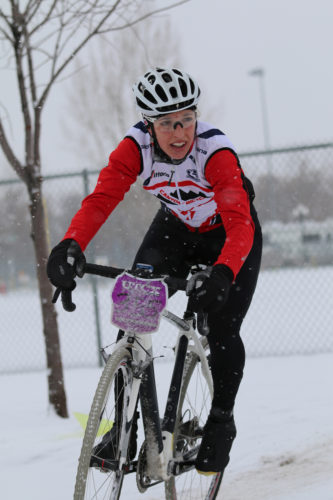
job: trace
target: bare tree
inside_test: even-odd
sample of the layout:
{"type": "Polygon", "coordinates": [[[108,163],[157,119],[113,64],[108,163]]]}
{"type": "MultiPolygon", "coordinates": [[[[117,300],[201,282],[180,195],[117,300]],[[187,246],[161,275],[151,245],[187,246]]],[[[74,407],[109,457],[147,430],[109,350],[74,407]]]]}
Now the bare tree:
{"type": "Polygon", "coordinates": [[[107,156],[123,137],[130,126],[138,121],[140,117],[135,107],[131,87],[136,79],[151,67],[161,66],[172,67],[182,66],[181,53],[177,43],[177,35],[168,19],[163,18],[152,22],[148,19],[130,29],[115,35],[111,40],[103,36],[99,37],[89,46],[87,57],[77,57],[74,64],[75,72],[69,83],[65,84],[66,95],[65,106],[67,113],[63,126],[67,136],[71,137],[70,148],[75,150],[80,164],[91,165],[94,169],[107,161],[107,156]]]}
{"type": "Polygon", "coordinates": [[[58,415],[64,417],[68,417],[60,351],[58,329],[55,310],[52,304],[52,289],[46,276],[45,267],[49,251],[47,242],[45,217],[42,199],[42,175],[40,151],[42,116],[46,101],[54,84],[60,76],[65,74],[73,59],[88,43],[95,35],[120,30],[132,26],[155,13],[188,2],[189,0],[175,2],[165,1],[163,8],[147,11],[147,7],[153,6],[154,1],[132,0],[120,0],[114,1],[96,0],[92,2],[83,0],[8,0],[6,7],[2,5],[0,12],[0,37],[5,49],[4,58],[9,61],[15,70],[23,122],[24,152],[24,159],[20,159],[9,139],[6,116],[0,115],[0,144],[9,163],[19,177],[26,185],[30,201],[31,235],[34,247],[42,313],[48,372],[49,400],[58,415]]]}

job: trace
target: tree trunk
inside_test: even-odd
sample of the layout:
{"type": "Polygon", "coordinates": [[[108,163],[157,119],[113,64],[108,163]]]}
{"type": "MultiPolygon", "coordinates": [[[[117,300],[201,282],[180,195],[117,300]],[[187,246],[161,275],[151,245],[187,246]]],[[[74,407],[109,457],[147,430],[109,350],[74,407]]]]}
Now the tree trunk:
{"type": "Polygon", "coordinates": [[[56,414],[64,418],[68,418],[68,414],[64,381],[57,321],[57,314],[54,306],[52,303],[53,290],[46,273],[46,265],[49,252],[47,237],[47,231],[45,213],[43,205],[41,183],[37,188],[29,189],[31,203],[30,207],[31,215],[32,238],[35,252],[36,264],[43,323],[43,331],[45,339],[45,343],[48,374],[49,402],[54,407],[56,414]]]}

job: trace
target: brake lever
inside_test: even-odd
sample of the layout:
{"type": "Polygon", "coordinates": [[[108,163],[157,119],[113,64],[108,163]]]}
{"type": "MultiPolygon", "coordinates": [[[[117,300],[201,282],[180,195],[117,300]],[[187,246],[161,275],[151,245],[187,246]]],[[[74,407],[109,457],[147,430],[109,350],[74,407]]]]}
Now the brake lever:
{"type": "Polygon", "coordinates": [[[56,303],[58,299],[62,289],[60,288],[62,287],[57,287],[55,291],[52,299],[52,303],[54,304],[56,303]]]}
{"type": "Polygon", "coordinates": [[[204,336],[206,336],[209,334],[210,330],[208,323],[208,314],[207,312],[199,311],[197,313],[197,329],[200,334],[204,336]]]}
{"type": "Polygon", "coordinates": [[[61,293],[61,300],[63,308],[68,312],[73,312],[76,308],[76,306],[74,302],[73,304],[72,297],[72,292],[75,288],[76,287],[76,283],[74,281],[74,287],[71,289],[64,289],[60,287],[57,287],[52,299],[52,303],[56,303],[61,293]]]}
{"type": "Polygon", "coordinates": [[[67,289],[63,289],[61,293],[61,299],[64,310],[65,310],[68,312],[72,312],[76,309],[76,305],[72,300],[72,290],[67,289]]]}

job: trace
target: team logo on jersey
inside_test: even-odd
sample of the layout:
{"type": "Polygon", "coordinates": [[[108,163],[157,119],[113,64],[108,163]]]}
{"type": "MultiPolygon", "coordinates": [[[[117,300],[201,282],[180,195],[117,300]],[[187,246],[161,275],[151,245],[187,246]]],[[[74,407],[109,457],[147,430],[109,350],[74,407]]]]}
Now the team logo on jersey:
{"type": "MultiPolygon", "coordinates": [[[[166,172],[157,172],[154,170],[152,170],[150,177],[147,178],[143,183],[144,186],[148,186],[149,185],[151,180],[155,178],[159,178],[163,177],[170,178],[170,174],[166,172]]],[[[172,178],[172,175],[171,176],[172,178]]]]}
{"type": "Polygon", "coordinates": [[[196,169],[187,169],[186,172],[187,177],[193,180],[198,181],[199,181],[199,177],[196,169]]]}
{"type": "Polygon", "coordinates": [[[156,172],[154,170],[151,176],[151,178],[160,177],[165,177],[169,178],[171,176],[168,173],[164,172],[156,172]]]}
{"type": "Polygon", "coordinates": [[[196,161],[194,156],[191,154],[189,156],[190,161],[191,159],[196,166],[196,161]]]}

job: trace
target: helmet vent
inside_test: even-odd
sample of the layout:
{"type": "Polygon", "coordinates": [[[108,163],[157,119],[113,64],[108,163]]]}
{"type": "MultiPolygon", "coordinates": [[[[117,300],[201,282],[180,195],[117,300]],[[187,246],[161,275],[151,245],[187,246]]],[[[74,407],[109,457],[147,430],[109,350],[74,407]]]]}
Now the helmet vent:
{"type": "Polygon", "coordinates": [[[162,99],[162,101],[166,102],[168,101],[168,97],[165,92],[161,85],[157,84],[155,87],[156,94],[162,99]]]}
{"type": "Polygon", "coordinates": [[[195,89],[195,85],[192,79],[190,79],[191,94],[192,93],[193,93],[195,89]]]}
{"type": "Polygon", "coordinates": [[[156,107],[156,109],[160,114],[164,114],[180,110],[189,108],[193,106],[195,106],[194,99],[189,99],[189,100],[182,102],[175,104],[177,105],[172,105],[162,106],[156,107]]]}
{"type": "Polygon", "coordinates": [[[152,108],[148,106],[144,103],[138,98],[136,100],[138,106],[143,109],[149,111],[153,110],[152,109],[152,108]]]}
{"type": "Polygon", "coordinates": [[[177,98],[178,96],[177,89],[174,87],[170,87],[169,92],[170,90],[170,93],[173,98],[177,98]]]}
{"type": "Polygon", "coordinates": [[[156,79],[155,75],[151,74],[150,73],[147,79],[148,81],[152,86],[155,83],[156,79]]]}
{"type": "Polygon", "coordinates": [[[167,83],[170,83],[172,80],[171,76],[167,73],[163,73],[162,75],[162,79],[167,83]]]}
{"type": "Polygon", "coordinates": [[[143,93],[144,97],[150,102],[154,104],[157,104],[157,100],[155,98],[149,91],[145,89],[143,93]]]}
{"type": "Polygon", "coordinates": [[[179,83],[179,84],[182,94],[183,97],[187,97],[188,94],[186,82],[181,78],[178,79],[179,83]]]}

